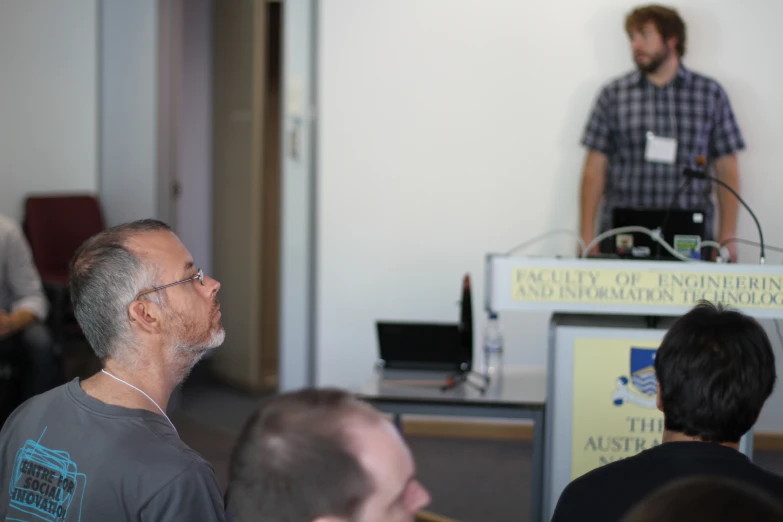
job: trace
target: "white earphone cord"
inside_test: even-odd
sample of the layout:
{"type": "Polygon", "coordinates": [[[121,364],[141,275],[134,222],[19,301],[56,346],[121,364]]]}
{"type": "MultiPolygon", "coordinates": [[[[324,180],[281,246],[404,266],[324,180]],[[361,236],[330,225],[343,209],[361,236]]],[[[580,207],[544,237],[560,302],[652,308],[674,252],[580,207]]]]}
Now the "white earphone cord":
{"type": "Polygon", "coordinates": [[[108,372],[104,369],[102,369],[101,372],[122,383],[134,389],[142,394],[152,402],[158,409],[161,413],[167,420],[174,430],[178,433],[174,425],[161,407],[157,403],[154,399],[152,399],[149,395],[139,388],[119,378],[108,372]]]}

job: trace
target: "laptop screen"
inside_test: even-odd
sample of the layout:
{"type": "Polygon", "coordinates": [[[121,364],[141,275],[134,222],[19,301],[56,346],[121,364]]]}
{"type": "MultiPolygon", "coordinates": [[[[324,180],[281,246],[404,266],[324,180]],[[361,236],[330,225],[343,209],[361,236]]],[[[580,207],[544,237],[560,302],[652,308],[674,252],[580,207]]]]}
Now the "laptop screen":
{"type": "Polygon", "coordinates": [[[379,354],[385,368],[394,369],[417,369],[455,371],[459,371],[462,364],[467,362],[469,366],[473,354],[468,354],[461,344],[458,324],[376,322],[379,345],[379,354]]]}

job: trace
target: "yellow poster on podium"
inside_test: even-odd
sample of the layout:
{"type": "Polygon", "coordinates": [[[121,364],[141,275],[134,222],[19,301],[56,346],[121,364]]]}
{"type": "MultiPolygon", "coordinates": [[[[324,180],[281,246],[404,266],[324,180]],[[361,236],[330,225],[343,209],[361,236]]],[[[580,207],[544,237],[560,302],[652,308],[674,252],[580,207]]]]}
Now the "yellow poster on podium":
{"type": "Polygon", "coordinates": [[[656,380],[653,366],[655,354],[660,342],[653,340],[578,338],[574,342],[574,362],[571,470],[574,479],[602,465],[628,457],[659,444],[663,431],[663,416],[656,406],[656,380]]]}

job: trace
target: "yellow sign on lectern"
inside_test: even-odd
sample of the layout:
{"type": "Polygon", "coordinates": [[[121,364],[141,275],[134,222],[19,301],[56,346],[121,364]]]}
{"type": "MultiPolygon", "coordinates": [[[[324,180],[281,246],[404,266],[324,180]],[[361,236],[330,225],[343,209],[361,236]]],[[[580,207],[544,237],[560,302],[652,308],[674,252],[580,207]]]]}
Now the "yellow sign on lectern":
{"type": "Polygon", "coordinates": [[[743,309],[783,309],[783,275],[772,274],[725,272],[701,272],[646,269],[634,269],[631,262],[627,268],[591,268],[586,264],[584,268],[575,268],[552,266],[521,266],[513,269],[511,275],[512,301],[539,303],[573,303],[597,305],[620,305],[691,306],[701,300],[724,304],[743,309]]]}
{"type": "Polygon", "coordinates": [[[659,444],[663,431],[663,416],[656,406],[656,380],[653,366],[655,354],[660,343],[652,340],[577,338],[574,342],[573,369],[574,373],[571,464],[572,480],[602,465],[628,457],[659,444]]]}

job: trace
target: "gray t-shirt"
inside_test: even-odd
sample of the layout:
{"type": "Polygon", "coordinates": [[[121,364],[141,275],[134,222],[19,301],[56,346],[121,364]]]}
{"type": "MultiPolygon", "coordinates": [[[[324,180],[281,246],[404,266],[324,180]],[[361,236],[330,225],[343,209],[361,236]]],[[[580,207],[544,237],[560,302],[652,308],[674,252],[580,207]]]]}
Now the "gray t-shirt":
{"type": "Polygon", "coordinates": [[[76,380],[33,398],[13,413],[0,432],[0,521],[46,522],[201,521],[225,521],[221,490],[212,467],[181,440],[165,418],[148,411],[108,405],[88,396],[76,380]]]}

